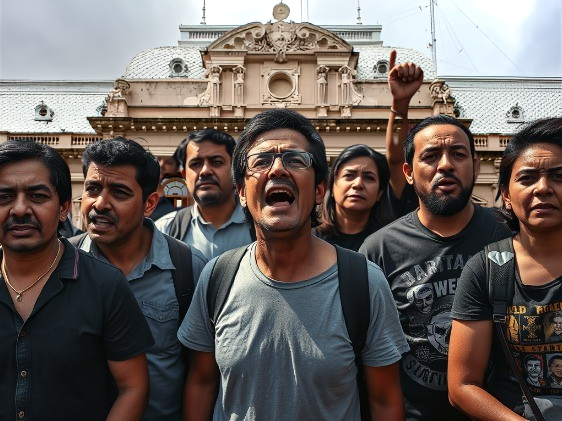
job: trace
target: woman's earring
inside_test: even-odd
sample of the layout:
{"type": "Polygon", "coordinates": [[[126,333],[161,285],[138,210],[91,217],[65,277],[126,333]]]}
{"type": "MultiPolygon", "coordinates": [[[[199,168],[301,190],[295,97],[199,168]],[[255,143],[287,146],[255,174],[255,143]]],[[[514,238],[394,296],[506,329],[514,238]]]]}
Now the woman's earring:
{"type": "Polygon", "coordinates": [[[511,210],[511,205],[510,203],[506,203],[505,206],[507,210],[511,210]]]}

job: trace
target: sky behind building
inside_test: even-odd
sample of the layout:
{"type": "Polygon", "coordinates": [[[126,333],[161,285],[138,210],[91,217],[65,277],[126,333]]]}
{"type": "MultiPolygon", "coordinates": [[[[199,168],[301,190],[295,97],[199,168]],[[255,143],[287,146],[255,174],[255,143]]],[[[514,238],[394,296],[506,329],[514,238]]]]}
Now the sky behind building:
{"type": "MultiPolygon", "coordinates": [[[[113,80],[123,75],[130,60],[141,51],[156,47],[178,45],[180,24],[193,25],[202,22],[204,0],[98,0],[94,2],[70,0],[3,0],[0,4],[0,79],[82,80],[113,80]]],[[[435,9],[438,75],[479,76],[523,76],[527,77],[562,76],[562,0],[438,0],[435,9]]],[[[363,0],[360,4],[363,25],[381,24],[383,45],[414,48],[431,57],[431,50],[426,47],[431,41],[429,0],[363,0]]],[[[358,21],[357,0],[344,2],[337,0],[284,0],[292,10],[288,19],[296,22],[307,21],[317,25],[355,25],[358,21]]],[[[278,1],[232,0],[206,0],[205,20],[208,25],[241,25],[256,21],[264,23],[272,19],[272,9],[278,1]]]]}

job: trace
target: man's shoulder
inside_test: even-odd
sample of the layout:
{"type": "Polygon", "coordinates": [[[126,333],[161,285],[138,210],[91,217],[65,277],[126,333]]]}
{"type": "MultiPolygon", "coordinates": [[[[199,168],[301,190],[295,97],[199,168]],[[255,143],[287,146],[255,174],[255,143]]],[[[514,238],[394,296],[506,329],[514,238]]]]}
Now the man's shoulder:
{"type": "Polygon", "coordinates": [[[176,218],[182,218],[191,217],[191,211],[192,207],[188,205],[188,207],[177,209],[162,216],[155,221],[155,225],[161,232],[168,233],[171,224],[176,218]]]}
{"type": "Polygon", "coordinates": [[[93,289],[94,286],[103,287],[112,287],[113,283],[119,278],[122,278],[126,284],[126,279],[122,272],[114,266],[97,258],[89,252],[81,249],[76,249],[77,257],[73,263],[73,277],[79,280],[86,281],[89,289],[93,289]]]}
{"type": "Polygon", "coordinates": [[[77,251],[79,255],[77,270],[80,277],[80,269],[87,268],[94,268],[105,273],[109,274],[118,273],[122,272],[114,266],[97,258],[97,257],[86,251],[79,248],[77,251]]]}
{"type": "Polygon", "coordinates": [[[413,221],[415,210],[399,218],[387,225],[381,228],[366,238],[361,249],[367,246],[388,242],[394,242],[401,236],[406,234],[416,227],[413,221]]]}
{"type": "Polygon", "coordinates": [[[477,216],[476,220],[475,229],[479,231],[483,228],[486,228],[486,232],[490,234],[491,241],[497,241],[508,237],[512,234],[502,217],[500,212],[495,208],[483,207],[475,205],[475,216],[477,216]]]}

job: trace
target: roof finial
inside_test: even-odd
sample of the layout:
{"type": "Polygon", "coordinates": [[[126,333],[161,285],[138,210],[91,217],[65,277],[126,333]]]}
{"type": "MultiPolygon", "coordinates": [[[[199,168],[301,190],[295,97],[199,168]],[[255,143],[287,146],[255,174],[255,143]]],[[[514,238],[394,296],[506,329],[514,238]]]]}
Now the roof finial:
{"type": "Polygon", "coordinates": [[[357,25],[362,25],[360,11],[361,13],[360,3],[359,5],[359,0],[358,1],[358,9],[357,7],[358,14],[357,21],[357,25]]]}
{"type": "Polygon", "coordinates": [[[285,4],[281,1],[281,2],[275,5],[273,11],[273,16],[277,21],[281,21],[286,19],[289,15],[290,11],[290,8],[285,4]]]}
{"type": "Polygon", "coordinates": [[[203,0],[203,6],[202,10],[203,12],[202,21],[199,23],[202,25],[206,25],[206,21],[205,12],[206,11],[205,4],[205,0],[203,0]]]}

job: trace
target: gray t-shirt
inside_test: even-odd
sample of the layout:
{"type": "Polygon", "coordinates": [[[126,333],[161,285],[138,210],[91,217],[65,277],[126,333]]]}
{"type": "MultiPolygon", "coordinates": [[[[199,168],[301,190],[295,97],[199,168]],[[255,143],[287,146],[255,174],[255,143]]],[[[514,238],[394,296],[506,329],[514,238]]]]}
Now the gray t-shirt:
{"type": "MultiPolygon", "coordinates": [[[[335,419],[360,420],[354,353],[345,325],[339,294],[337,264],[312,279],[291,283],[279,282],[265,276],[256,265],[254,242],[249,248],[241,263],[229,295],[216,323],[216,337],[209,320],[206,298],[210,273],[215,261],[211,261],[203,271],[191,306],[178,332],[178,337],[185,346],[198,351],[214,352],[221,374],[221,385],[214,413],[214,420],[261,419],[335,419]]],[[[369,263],[369,286],[371,301],[371,316],[366,343],[362,356],[366,366],[386,366],[398,361],[408,347],[398,321],[398,316],[387,282],[377,265],[369,263]]]]}

